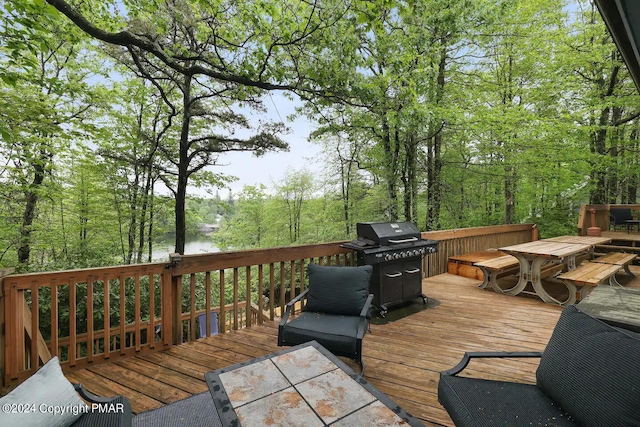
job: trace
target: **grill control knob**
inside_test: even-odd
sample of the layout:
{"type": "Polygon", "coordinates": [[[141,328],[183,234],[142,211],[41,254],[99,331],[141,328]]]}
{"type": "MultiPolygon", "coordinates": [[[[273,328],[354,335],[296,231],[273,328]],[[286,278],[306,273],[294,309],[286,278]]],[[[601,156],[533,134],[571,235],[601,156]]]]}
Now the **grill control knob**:
{"type": "Polygon", "coordinates": [[[420,250],[420,254],[423,255],[426,253],[426,249],[425,248],[421,248],[420,250]]]}
{"type": "Polygon", "coordinates": [[[384,259],[385,261],[389,261],[393,259],[393,256],[390,254],[385,254],[384,259]]]}
{"type": "Polygon", "coordinates": [[[415,250],[413,250],[412,253],[413,256],[417,256],[420,255],[420,251],[417,249],[415,250]]]}
{"type": "Polygon", "coordinates": [[[407,252],[401,252],[401,257],[404,258],[405,258],[410,255],[409,252],[410,251],[405,251],[407,252]]]}
{"type": "Polygon", "coordinates": [[[400,258],[400,254],[398,253],[394,253],[393,256],[394,259],[398,259],[400,258]]]}

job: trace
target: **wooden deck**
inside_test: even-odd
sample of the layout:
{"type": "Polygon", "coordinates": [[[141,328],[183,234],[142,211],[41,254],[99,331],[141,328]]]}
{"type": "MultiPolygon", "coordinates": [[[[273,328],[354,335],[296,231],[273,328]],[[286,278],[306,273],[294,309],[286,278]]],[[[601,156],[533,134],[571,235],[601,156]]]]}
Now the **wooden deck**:
{"type": "MultiPolygon", "coordinates": [[[[438,373],[455,365],[465,351],[491,350],[496,351],[543,350],[562,309],[537,300],[503,295],[477,288],[478,281],[448,274],[444,274],[427,279],[423,283],[424,291],[436,306],[384,325],[372,325],[372,333],[366,336],[364,342],[364,360],[367,367],[366,378],[373,384],[427,425],[453,425],[448,416],[437,400],[438,373]]],[[[190,342],[160,353],[142,355],[67,373],[70,381],[83,383],[89,390],[99,395],[124,395],[130,400],[135,413],[151,409],[207,390],[203,375],[209,371],[277,351],[277,323],[273,322],[264,325],[190,342]]],[[[466,369],[465,374],[479,377],[534,382],[537,360],[488,361],[475,362],[466,369]]]]}

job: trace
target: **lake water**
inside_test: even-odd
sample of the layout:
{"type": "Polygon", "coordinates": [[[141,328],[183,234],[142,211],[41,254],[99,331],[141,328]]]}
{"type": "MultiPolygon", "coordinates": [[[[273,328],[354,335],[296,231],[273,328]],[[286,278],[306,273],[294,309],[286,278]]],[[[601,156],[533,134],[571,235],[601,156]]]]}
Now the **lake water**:
{"type": "MultiPolygon", "coordinates": [[[[220,252],[220,250],[215,246],[211,240],[203,239],[197,239],[193,240],[188,240],[185,244],[185,255],[194,254],[200,254],[210,252],[220,252]]],[[[172,240],[161,242],[155,242],[152,254],[152,261],[169,261],[169,254],[174,252],[175,242],[172,240]]]]}

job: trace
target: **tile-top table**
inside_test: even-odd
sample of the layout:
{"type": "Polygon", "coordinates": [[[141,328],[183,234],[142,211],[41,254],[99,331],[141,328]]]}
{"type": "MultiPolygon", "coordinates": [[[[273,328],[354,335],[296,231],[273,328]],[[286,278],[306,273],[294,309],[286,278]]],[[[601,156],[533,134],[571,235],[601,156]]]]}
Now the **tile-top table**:
{"type": "Polygon", "coordinates": [[[591,291],[577,306],[580,310],[614,326],[631,330],[635,332],[640,332],[640,289],[636,288],[624,288],[601,285],[591,291]]]}
{"type": "Polygon", "coordinates": [[[357,374],[344,363],[315,341],[311,342],[208,373],[205,377],[223,425],[245,427],[275,425],[319,427],[324,426],[424,426],[420,422],[357,374]]]}

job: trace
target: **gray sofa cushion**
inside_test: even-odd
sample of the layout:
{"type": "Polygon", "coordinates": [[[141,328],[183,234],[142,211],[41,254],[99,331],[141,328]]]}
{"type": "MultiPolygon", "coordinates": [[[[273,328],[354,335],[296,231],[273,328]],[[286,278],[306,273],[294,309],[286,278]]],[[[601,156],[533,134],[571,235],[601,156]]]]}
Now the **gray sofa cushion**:
{"type": "Polygon", "coordinates": [[[564,309],[541,359],[536,375],[538,387],[565,410],[581,425],[587,427],[627,426],[640,425],[640,412],[637,408],[640,397],[640,366],[637,361],[637,357],[640,353],[640,340],[636,334],[617,329],[581,312],[574,306],[569,306],[564,309]]]}
{"type": "Polygon", "coordinates": [[[351,316],[359,316],[369,294],[369,283],[373,268],[369,265],[356,267],[324,266],[309,264],[308,269],[309,283],[306,310],[327,313],[351,316]]]}
{"type": "Polygon", "coordinates": [[[438,387],[438,399],[446,410],[457,427],[486,426],[543,426],[576,427],[577,425],[568,414],[556,405],[539,389],[535,385],[461,377],[441,375],[438,387]]]}

